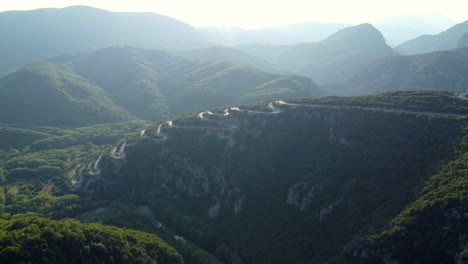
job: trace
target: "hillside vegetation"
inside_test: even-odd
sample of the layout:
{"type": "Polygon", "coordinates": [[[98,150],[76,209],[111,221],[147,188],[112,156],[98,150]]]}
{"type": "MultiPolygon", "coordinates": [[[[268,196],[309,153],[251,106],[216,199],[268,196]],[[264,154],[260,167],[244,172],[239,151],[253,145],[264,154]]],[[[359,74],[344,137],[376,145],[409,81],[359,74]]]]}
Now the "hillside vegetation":
{"type": "Polygon", "coordinates": [[[248,45],[234,46],[234,48],[256,56],[286,68],[298,74],[309,77],[320,84],[340,83],[351,77],[359,67],[376,58],[390,56],[396,54],[386,43],[381,33],[370,24],[362,24],[360,25],[351,27],[340,30],[321,42],[313,43],[308,43],[286,46],[258,45],[248,45]]]}
{"type": "MultiPolygon", "coordinates": [[[[304,99],[253,105],[225,111],[221,108],[197,115],[187,115],[168,123],[158,123],[127,139],[120,155],[105,155],[99,164],[101,176],[87,175],[85,180],[94,198],[124,201],[131,204],[135,201],[157,213],[161,223],[227,263],[322,263],[328,260],[341,261],[343,249],[357,236],[368,236],[380,233],[393,219],[431,193],[439,193],[437,188],[452,188],[446,194],[459,198],[464,189],[453,189],[448,182],[430,183],[458,163],[465,153],[466,121],[468,102],[452,92],[396,92],[370,96],[342,98],[332,97],[304,99]]],[[[449,236],[439,251],[414,251],[413,259],[434,259],[445,264],[465,249],[457,245],[457,236],[449,236]],[[440,254],[441,250],[450,254],[440,254]]],[[[419,225],[421,234],[430,234],[432,226],[419,225]]],[[[424,215],[415,214],[410,219],[427,223],[424,215]]],[[[451,225],[455,233],[462,232],[463,226],[451,225]]],[[[466,208],[459,206],[455,209],[461,216],[466,212],[466,208]]],[[[442,216],[440,211],[434,211],[433,219],[442,216]]],[[[399,245],[388,240],[392,249],[399,245]]],[[[460,180],[467,175],[460,173],[460,180]]]]}
{"type": "Polygon", "coordinates": [[[32,123],[56,125],[74,125],[113,122],[132,119],[132,115],[122,108],[113,103],[102,89],[92,84],[87,80],[71,72],[50,63],[45,63],[37,65],[30,66],[0,78],[0,121],[10,123],[32,123]]]}
{"type": "Polygon", "coordinates": [[[58,125],[79,126],[122,121],[134,119],[159,120],[183,113],[226,105],[233,105],[261,100],[274,100],[322,94],[313,81],[307,78],[267,73],[246,65],[207,61],[192,60],[167,52],[155,50],[145,50],[126,47],[117,47],[100,50],[90,53],[63,56],[24,68],[0,78],[0,122],[33,123],[44,125],[58,125]]]}
{"type": "Polygon", "coordinates": [[[214,47],[184,51],[180,52],[180,53],[189,58],[205,61],[220,62],[227,62],[235,64],[242,64],[250,66],[266,72],[284,74],[288,73],[287,69],[271,63],[257,57],[241,51],[227,47],[219,46],[214,47]]]}
{"type": "Polygon", "coordinates": [[[378,59],[370,63],[364,67],[340,89],[336,89],[336,93],[347,94],[366,94],[399,90],[443,90],[457,92],[464,92],[468,91],[468,54],[468,48],[460,48],[452,50],[435,52],[410,56],[396,56],[378,59]]]}
{"type": "Polygon", "coordinates": [[[466,34],[462,37],[461,37],[458,43],[458,47],[467,47],[468,45],[468,34],[466,34]]]}
{"type": "Polygon", "coordinates": [[[419,54],[436,51],[453,49],[457,47],[460,40],[464,35],[468,33],[468,21],[466,21],[450,28],[445,31],[435,35],[424,35],[412,40],[405,42],[394,48],[399,54],[406,55],[410,55],[419,54]]]}
{"type": "Polygon", "coordinates": [[[129,45],[142,48],[165,49],[195,48],[201,46],[204,41],[202,36],[191,26],[175,19],[166,16],[150,13],[117,13],[85,6],[74,6],[61,9],[40,9],[28,11],[10,11],[0,13],[0,32],[2,39],[0,46],[0,73],[10,71],[14,69],[37,61],[64,54],[88,51],[119,45],[129,45]]]}
{"type": "Polygon", "coordinates": [[[10,221],[0,220],[0,258],[4,264],[23,263],[54,263],[58,264],[65,263],[127,263],[180,264],[184,263],[181,256],[172,248],[156,236],[141,232],[122,229],[95,224],[81,224],[76,221],[54,221],[45,219],[28,217],[15,219],[10,221]]]}

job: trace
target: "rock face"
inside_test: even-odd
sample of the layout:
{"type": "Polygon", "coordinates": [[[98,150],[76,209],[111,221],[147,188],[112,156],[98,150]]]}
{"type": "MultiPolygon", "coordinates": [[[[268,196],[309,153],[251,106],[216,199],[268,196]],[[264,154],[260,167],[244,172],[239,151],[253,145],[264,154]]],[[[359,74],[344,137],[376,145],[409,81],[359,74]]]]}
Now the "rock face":
{"type": "Polygon", "coordinates": [[[320,223],[326,221],[333,211],[336,206],[337,206],[338,202],[331,204],[330,205],[326,207],[321,210],[319,215],[320,223]]]}
{"type": "Polygon", "coordinates": [[[361,237],[356,237],[345,246],[342,251],[342,255],[346,255],[356,257],[367,257],[369,256],[371,251],[370,246],[374,245],[373,244],[373,240],[365,239],[361,237]]]}
{"type": "Polygon", "coordinates": [[[300,182],[289,188],[289,189],[286,201],[286,204],[291,205],[298,207],[300,211],[308,211],[311,204],[313,200],[315,193],[321,191],[321,185],[312,185],[308,183],[304,182],[300,182]]]}
{"type": "Polygon", "coordinates": [[[376,248],[376,242],[372,239],[368,239],[360,237],[356,237],[347,244],[343,249],[341,255],[348,257],[359,258],[362,260],[365,259],[367,262],[364,263],[372,263],[395,264],[399,264],[400,262],[394,259],[392,259],[391,254],[387,251],[376,248]]]}
{"type": "Polygon", "coordinates": [[[468,264],[468,251],[465,251],[463,252],[458,255],[458,260],[457,264],[468,264]]]}

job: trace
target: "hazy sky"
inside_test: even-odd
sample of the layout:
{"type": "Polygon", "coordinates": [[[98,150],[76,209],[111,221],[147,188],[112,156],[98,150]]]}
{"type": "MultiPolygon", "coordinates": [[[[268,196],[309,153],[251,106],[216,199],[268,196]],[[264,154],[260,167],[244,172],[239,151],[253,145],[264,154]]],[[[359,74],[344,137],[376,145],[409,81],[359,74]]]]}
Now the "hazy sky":
{"type": "Polygon", "coordinates": [[[63,7],[73,5],[85,5],[97,7],[113,11],[152,12],[170,16],[195,26],[235,26],[247,28],[257,28],[274,25],[307,22],[339,22],[356,23],[371,22],[389,16],[409,15],[425,13],[439,13],[450,17],[456,21],[461,22],[468,19],[468,0],[324,0],[189,0],[83,0],[0,0],[0,10],[24,10],[48,7],[63,7]]]}

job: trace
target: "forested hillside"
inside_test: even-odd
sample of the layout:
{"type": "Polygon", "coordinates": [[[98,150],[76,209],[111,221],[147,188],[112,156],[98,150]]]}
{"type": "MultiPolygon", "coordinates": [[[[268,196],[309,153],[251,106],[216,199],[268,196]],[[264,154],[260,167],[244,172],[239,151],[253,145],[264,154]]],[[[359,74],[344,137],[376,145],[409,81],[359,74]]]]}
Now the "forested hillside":
{"type": "Polygon", "coordinates": [[[467,47],[468,45],[468,33],[466,34],[462,37],[460,39],[458,43],[458,47],[467,47]]]}
{"type": "Polygon", "coordinates": [[[336,89],[335,93],[342,94],[368,94],[388,91],[403,90],[442,90],[458,92],[464,92],[468,91],[468,54],[468,48],[461,48],[452,50],[428,53],[410,56],[396,56],[378,59],[370,63],[364,67],[340,89],[336,89]]]}
{"type": "Polygon", "coordinates": [[[23,68],[0,78],[0,122],[14,123],[35,123],[43,125],[66,125],[79,126],[136,119],[159,120],[183,113],[226,105],[255,102],[261,100],[282,99],[323,94],[309,78],[267,73],[243,64],[233,64],[225,62],[202,61],[189,59],[164,51],[139,49],[126,47],[115,47],[82,54],[62,56],[48,61],[23,68]]]}
{"type": "Polygon", "coordinates": [[[10,221],[0,220],[0,258],[4,264],[23,263],[42,263],[46,264],[77,263],[127,263],[180,264],[184,263],[182,257],[171,247],[157,237],[146,233],[95,224],[81,224],[77,221],[70,220],[64,221],[54,221],[46,219],[28,217],[16,219],[10,221]]]}
{"type": "MultiPolygon", "coordinates": [[[[117,149],[97,160],[100,175],[84,174],[83,191],[92,193],[95,199],[114,199],[145,207],[156,213],[162,224],[224,261],[230,263],[322,263],[327,260],[342,261],[336,258],[355,237],[377,234],[393,219],[413,206],[429,192],[438,192],[439,185],[429,183],[454,167],[449,163],[463,157],[467,125],[468,101],[451,92],[431,92],[430,91],[385,93],[381,95],[345,98],[331,97],[281,101],[238,108],[219,109],[185,116],[170,122],[162,122],[147,128],[116,145],[117,149]]],[[[437,259],[441,263],[463,251],[463,247],[451,247],[459,242],[449,237],[442,251],[430,251],[412,258],[437,259]]],[[[106,214],[96,217],[112,223],[113,212],[109,209],[106,214]]],[[[430,232],[430,226],[421,226],[421,234],[430,232]]],[[[456,209],[462,216],[466,209],[457,205],[456,209]]],[[[426,222],[418,214],[410,218],[426,222]]],[[[449,228],[461,231],[462,226],[453,225],[449,228]]],[[[435,210],[434,217],[442,216],[435,210]]]]}
{"type": "Polygon", "coordinates": [[[179,52],[183,55],[193,59],[205,61],[220,62],[227,62],[235,64],[241,64],[248,65],[263,71],[271,73],[277,73],[284,74],[288,73],[288,69],[271,63],[267,61],[257,57],[249,54],[229,47],[219,46],[214,46],[214,47],[199,49],[190,50],[179,52]]]}
{"type": "Polygon", "coordinates": [[[260,45],[244,45],[234,46],[234,48],[256,56],[281,66],[295,73],[309,77],[320,84],[340,83],[350,78],[359,68],[375,58],[385,57],[395,55],[394,51],[387,45],[384,38],[381,33],[370,24],[362,24],[340,30],[324,40],[316,43],[308,43],[286,46],[260,45]]]}
{"type": "Polygon", "coordinates": [[[447,50],[451,49],[456,48],[460,40],[464,35],[468,33],[468,21],[464,22],[456,25],[436,35],[423,35],[415,39],[403,43],[395,48],[397,52],[403,55],[411,55],[443,50],[447,50]]]}
{"type": "Polygon", "coordinates": [[[89,51],[119,45],[129,45],[142,48],[165,49],[196,48],[204,45],[204,38],[191,26],[175,19],[165,16],[152,13],[117,13],[85,6],[73,6],[61,9],[50,8],[27,11],[10,11],[0,13],[0,33],[2,37],[0,44],[0,73],[13,70],[19,67],[44,59],[70,53],[89,51]]]}

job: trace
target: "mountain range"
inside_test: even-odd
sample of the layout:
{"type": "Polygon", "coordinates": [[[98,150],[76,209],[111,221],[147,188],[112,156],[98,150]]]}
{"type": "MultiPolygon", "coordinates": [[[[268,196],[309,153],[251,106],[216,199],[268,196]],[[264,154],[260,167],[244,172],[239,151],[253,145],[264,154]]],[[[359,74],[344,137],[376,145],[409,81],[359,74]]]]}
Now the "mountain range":
{"type": "Polygon", "coordinates": [[[402,16],[390,17],[378,20],[372,23],[383,34],[389,45],[393,47],[423,35],[427,35],[438,34],[457,24],[454,20],[446,16],[439,14],[420,14],[422,15],[408,16],[402,16]]]}
{"type": "Polygon", "coordinates": [[[159,120],[187,112],[228,105],[235,105],[263,100],[282,99],[323,94],[312,81],[306,77],[280,75],[263,72],[249,66],[224,62],[206,62],[184,58],[178,55],[163,51],[116,47],[81,54],[58,57],[45,62],[26,67],[0,78],[0,121],[8,123],[24,123],[33,122],[39,124],[85,125],[134,119],[159,120]]]}
{"type": "Polygon", "coordinates": [[[398,45],[395,49],[397,52],[403,55],[409,55],[425,53],[435,51],[452,49],[457,47],[460,40],[464,35],[468,34],[468,21],[464,22],[456,25],[438,34],[434,35],[424,35],[417,38],[398,45]]]}
{"type": "Polygon", "coordinates": [[[242,45],[232,47],[288,69],[295,73],[309,77],[320,84],[340,83],[348,79],[356,72],[359,67],[376,58],[395,55],[395,52],[386,43],[381,33],[370,24],[364,24],[343,29],[337,32],[321,42],[284,46],[262,45],[242,45]]]}
{"type": "Polygon", "coordinates": [[[58,9],[41,9],[29,11],[10,11],[0,13],[0,32],[2,39],[0,46],[0,73],[12,70],[21,66],[52,57],[72,53],[88,51],[119,45],[128,45],[142,48],[161,49],[199,48],[205,42],[196,29],[189,25],[169,17],[152,13],[117,13],[85,6],[73,6],[68,8],[58,9]]]}
{"type": "Polygon", "coordinates": [[[226,28],[210,27],[200,28],[200,31],[213,43],[224,45],[259,44],[284,45],[290,45],[294,44],[321,41],[328,37],[337,31],[343,29],[352,25],[353,24],[337,23],[303,23],[301,24],[295,24],[270,27],[262,29],[250,30],[238,28],[226,28]]]}
{"type": "Polygon", "coordinates": [[[396,56],[377,59],[362,67],[359,73],[354,76],[342,85],[339,85],[329,92],[339,94],[368,94],[399,90],[443,90],[463,93],[468,91],[468,55],[468,47],[451,50],[434,52],[409,56],[396,56]]]}

